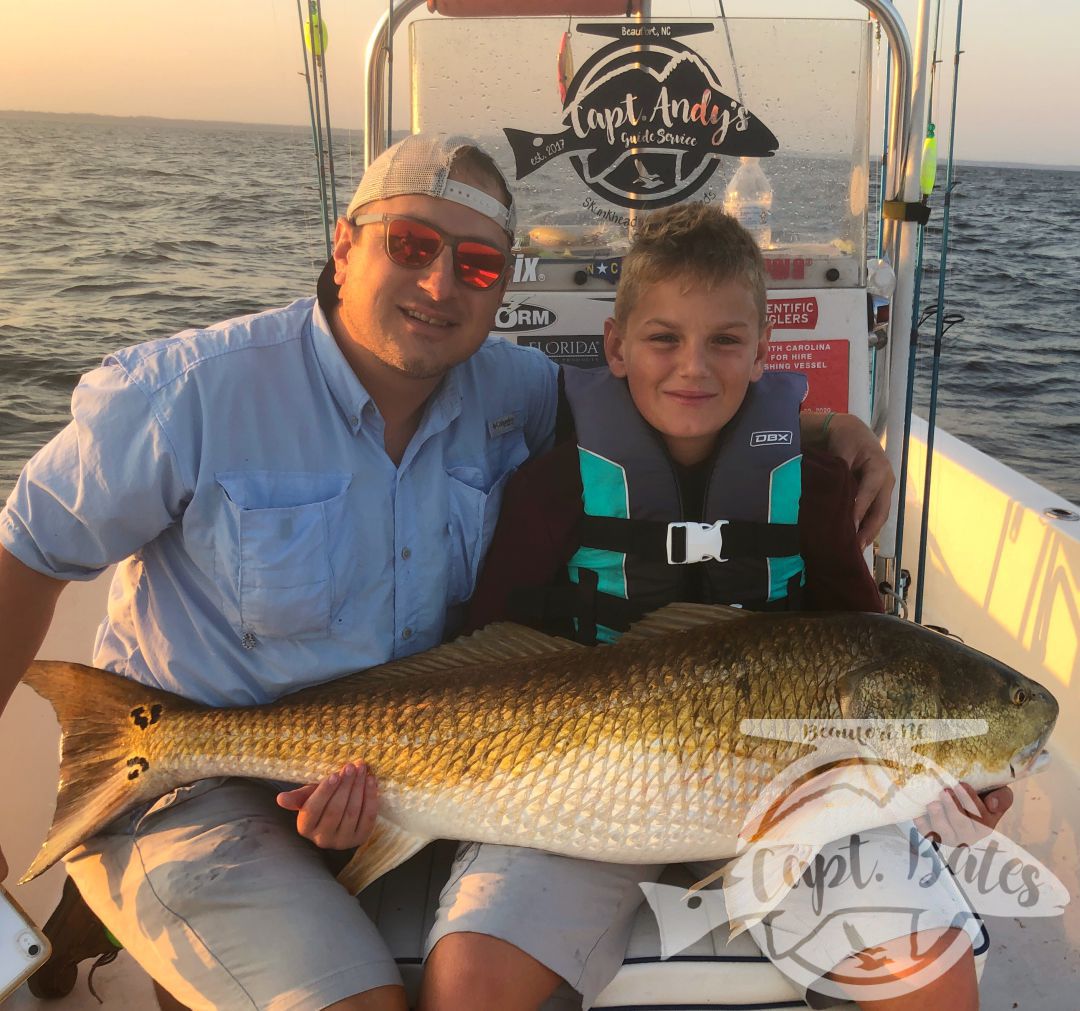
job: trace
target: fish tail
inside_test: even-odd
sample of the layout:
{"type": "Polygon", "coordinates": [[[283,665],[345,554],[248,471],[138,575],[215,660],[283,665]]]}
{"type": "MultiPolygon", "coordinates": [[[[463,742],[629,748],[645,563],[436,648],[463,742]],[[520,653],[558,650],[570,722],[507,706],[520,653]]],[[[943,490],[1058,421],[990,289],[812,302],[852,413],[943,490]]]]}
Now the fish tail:
{"type": "Polygon", "coordinates": [[[170,715],[196,708],[193,704],[174,695],[92,667],[61,661],[35,661],[28,669],[23,681],[52,705],[61,726],[60,783],[52,824],[41,848],[22,880],[23,884],[47,870],[64,855],[135,804],[156,798],[176,785],[150,763],[162,746],[153,747],[170,715]]]}

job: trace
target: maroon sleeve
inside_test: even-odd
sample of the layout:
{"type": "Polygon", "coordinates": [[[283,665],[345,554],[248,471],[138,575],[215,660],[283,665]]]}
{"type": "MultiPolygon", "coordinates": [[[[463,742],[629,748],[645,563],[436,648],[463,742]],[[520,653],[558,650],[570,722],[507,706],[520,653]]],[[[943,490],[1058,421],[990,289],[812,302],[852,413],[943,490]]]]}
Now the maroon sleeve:
{"type": "Polygon", "coordinates": [[[858,545],[854,520],[855,481],[846,463],[838,457],[815,450],[804,450],[802,469],[802,494],[799,517],[801,548],[806,566],[805,610],[883,612],[880,595],[858,545]]]}
{"type": "Polygon", "coordinates": [[[569,439],[546,454],[523,465],[508,482],[495,532],[467,612],[465,631],[471,631],[495,621],[511,619],[510,596],[515,589],[551,586],[576,549],[578,525],[583,512],[581,483],[576,442],[569,439]]]}

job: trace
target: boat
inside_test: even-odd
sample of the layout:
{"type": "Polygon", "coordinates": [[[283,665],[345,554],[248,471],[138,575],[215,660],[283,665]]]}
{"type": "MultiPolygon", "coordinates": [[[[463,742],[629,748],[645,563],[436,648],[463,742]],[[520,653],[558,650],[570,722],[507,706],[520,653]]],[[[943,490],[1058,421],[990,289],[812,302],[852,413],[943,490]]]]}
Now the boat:
{"type": "MultiPolygon", "coordinates": [[[[411,129],[464,129],[486,142],[517,186],[521,220],[513,280],[495,327],[507,339],[538,347],[558,362],[599,364],[602,324],[610,309],[629,228],[639,210],[688,199],[721,200],[738,159],[760,159],[776,191],[775,204],[765,208],[769,229],[761,235],[769,272],[775,367],[805,370],[810,378],[809,410],[850,410],[881,431],[894,467],[908,478],[872,561],[892,610],[905,615],[917,599],[919,619],[999,658],[1049,687],[1062,705],[1048,772],[1016,784],[1016,802],[1001,828],[1056,875],[1074,897],[1080,889],[1080,626],[1080,525],[1077,506],[922,419],[905,417],[919,221],[920,158],[926,126],[932,0],[923,0],[911,31],[888,0],[852,0],[852,16],[843,19],[702,17],[688,0],[685,14],[651,17],[648,2],[428,1],[429,16],[413,18],[424,0],[402,0],[381,19],[367,48],[366,162],[387,146],[391,119],[387,66],[395,35],[409,23],[411,129]],[[870,200],[875,170],[897,216],[884,218],[879,252],[895,276],[895,284],[863,255],[876,212],[870,200]],[[871,96],[883,59],[888,65],[883,159],[873,143],[871,96]],[[479,88],[447,89],[462,51],[471,51],[479,88]],[[927,550],[910,583],[903,564],[923,537],[927,550]],[[701,156],[705,131],[717,152],[701,156]],[[924,476],[930,459],[934,478],[929,497],[924,476]],[[642,116],[646,94],[655,124],[642,116]]],[[[595,1008],[801,1008],[796,992],[744,936],[729,945],[721,927],[669,959],[661,956],[656,920],[644,905],[624,965],[595,1008]]],[[[1080,1007],[1074,979],[1080,970],[1080,913],[1071,902],[1060,916],[988,918],[978,955],[984,1009],[1080,1007]]],[[[46,704],[21,686],[0,723],[0,787],[17,817],[3,837],[12,868],[27,867],[49,824],[57,774],[55,722],[46,704]]],[[[389,874],[364,894],[415,993],[426,916],[431,917],[428,882],[448,858],[445,848],[389,874]]],[[[40,656],[87,662],[107,595],[107,575],[66,589],[40,656]]],[[[153,1007],[149,981],[123,956],[95,981],[107,1007],[153,1007]]],[[[58,867],[13,894],[40,923],[58,898],[64,871],[58,867]]],[[[83,980],[56,1008],[96,1008],[83,980]]],[[[14,1011],[39,1007],[23,987],[6,1004],[14,1011]]]]}

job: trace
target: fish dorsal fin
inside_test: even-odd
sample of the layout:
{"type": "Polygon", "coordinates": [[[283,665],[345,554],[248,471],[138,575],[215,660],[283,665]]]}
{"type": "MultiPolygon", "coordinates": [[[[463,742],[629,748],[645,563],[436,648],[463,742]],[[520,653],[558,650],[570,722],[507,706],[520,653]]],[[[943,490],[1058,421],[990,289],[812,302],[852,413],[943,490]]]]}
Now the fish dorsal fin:
{"type": "MultiPolygon", "coordinates": [[[[374,667],[349,677],[367,680],[374,678],[393,679],[448,671],[464,667],[498,662],[540,658],[586,648],[569,640],[547,635],[522,625],[506,622],[489,625],[481,630],[430,650],[374,667]]],[[[333,683],[339,686],[340,679],[333,683]]]]}
{"type": "Polygon", "coordinates": [[[376,820],[375,827],[367,843],[357,851],[337,876],[339,882],[352,894],[357,894],[382,875],[403,863],[432,840],[406,831],[380,816],[376,820]]]}
{"type": "Polygon", "coordinates": [[[713,605],[693,603],[674,603],[654,611],[637,622],[619,639],[619,644],[651,639],[695,628],[717,624],[726,621],[744,619],[750,616],[751,612],[725,605],[713,605]]]}

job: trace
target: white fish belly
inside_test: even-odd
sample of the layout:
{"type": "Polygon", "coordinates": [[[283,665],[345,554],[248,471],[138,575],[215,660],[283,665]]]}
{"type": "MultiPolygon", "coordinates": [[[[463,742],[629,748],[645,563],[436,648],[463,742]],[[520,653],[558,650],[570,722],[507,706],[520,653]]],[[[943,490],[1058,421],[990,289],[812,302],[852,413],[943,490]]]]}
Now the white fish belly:
{"type": "Polygon", "coordinates": [[[764,782],[775,772],[773,766],[718,754],[711,765],[692,772],[672,754],[658,754],[599,757],[594,749],[580,748],[520,773],[500,772],[480,783],[466,783],[432,789],[402,791],[389,784],[379,792],[383,812],[403,828],[424,836],[527,846],[574,857],[625,863],[662,863],[723,858],[734,855],[743,813],[764,782]]]}

